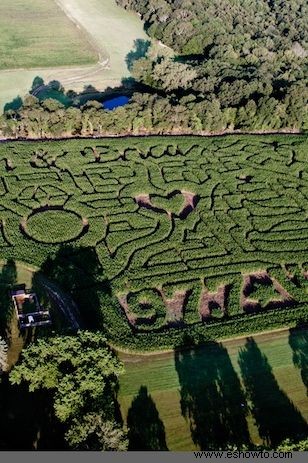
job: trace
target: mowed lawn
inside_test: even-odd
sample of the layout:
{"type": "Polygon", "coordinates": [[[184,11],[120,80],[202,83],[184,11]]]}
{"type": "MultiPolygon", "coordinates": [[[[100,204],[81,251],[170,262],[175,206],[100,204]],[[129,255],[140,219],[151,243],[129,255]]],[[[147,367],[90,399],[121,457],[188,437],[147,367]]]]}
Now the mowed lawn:
{"type": "Polygon", "coordinates": [[[120,85],[122,78],[130,76],[125,57],[134,47],[134,43],[136,39],[148,40],[141,19],[135,14],[117,6],[114,0],[57,0],[58,7],[55,0],[1,0],[0,5],[0,111],[17,97],[23,97],[30,89],[34,78],[39,75],[44,81],[59,80],[66,90],[82,91],[89,84],[101,91],[108,87],[120,85]],[[99,60],[103,65],[92,65],[99,60]],[[25,70],[17,69],[21,67],[25,70]]]}
{"type": "Polygon", "coordinates": [[[95,63],[98,59],[98,54],[85,35],[64,13],[54,0],[1,0],[0,5],[0,69],[33,68],[81,65],[95,63]]]}
{"type": "Polygon", "coordinates": [[[101,60],[108,56],[110,69],[106,73],[111,79],[114,78],[124,77],[129,75],[126,62],[126,57],[129,52],[133,50],[135,40],[140,39],[145,40],[149,39],[144,30],[142,20],[134,13],[126,10],[116,5],[115,0],[58,0],[59,3],[71,18],[82,26],[91,36],[94,43],[101,51],[102,55],[101,60]]]}
{"type": "Polygon", "coordinates": [[[132,431],[130,438],[133,447],[142,443],[149,448],[157,448],[173,450],[194,450],[198,448],[218,448],[226,443],[239,445],[251,442],[257,444],[266,443],[276,445],[288,436],[307,435],[308,404],[306,387],[307,383],[308,331],[284,331],[256,336],[253,338],[229,341],[222,344],[218,343],[192,351],[186,351],[180,354],[163,354],[147,356],[131,356],[122,354],[126,369],[125,375],[121,378],[119,396],[122,414],[132,431]]]}

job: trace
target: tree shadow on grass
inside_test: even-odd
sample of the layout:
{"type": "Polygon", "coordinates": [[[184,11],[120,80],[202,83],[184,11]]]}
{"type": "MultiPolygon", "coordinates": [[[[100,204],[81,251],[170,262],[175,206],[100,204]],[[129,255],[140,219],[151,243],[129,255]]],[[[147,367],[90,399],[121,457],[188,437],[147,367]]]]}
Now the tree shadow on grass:
{"type": "Polygon", "coordinates": [[[17,271],[15,262],[12,260],[8,260],[4,265],[0,273],[0,334],[4,335],[9,328],[9,324],[11,320],[13,313],[13,307],[10,292],[12,288],[17,282],[17,271]]]}
{"type": "Polygon", "coordinates": [[[164,425],[160,417],[154,402],[146,387],[145,386],[141,386],[137,396],[133,400],[130,408],[128,412],[127,420],[129,445],[128,450],[149,451],[164,451],[168,450],[166,442],[164,425]]]}
{"type": "MultiPolygon", "coordinates": [[[[103,90],[96,88],[90,83],[85,83],[83,90],[78,92],[70,88],[69,83],[52,80],[48,82],[38,75],[33,80],[31,87],[28,91],[30,95],[34,96],[41,102],[52,99],[55,100],[66,108],[71,107],[76,107],[81,108],[88,103],[95,101],[101,103],[120,96],[124,96],[131,98],[135,91],[144,92],[153,92],[153,89],[138,82],[134,79],[130,77],[121,79],[121,84],[115,87],[108,87],[103,90]]],[[[135,61],[146,56],[151,43],[150,41],[142,39],[137,39],[134,43],[134,48],[127,55],[125,60],[129,70],[131,70],[135,61]]],[[[15,97],[12,101],[6,103],[4,107],[4,113],[8,113],[7,116],[10,116],[10,111],[14,112],[19,110],[24,106],[28,108],[35,104],[35,100],[28,100],[25,106],[24,103],[24,95],[15,97]]]]}
{"type": "Polygon", "coordinates": [[[103,319],[101,308],[103,298],[107,298],[111,297],[111,290],[109,282],[105,277],[103,269],[100,263],[94,248],[90,247],[76,247],[68,245],[61,247],[57,253],[53,256],[48,257],[41,267],[41,271],[51,282],[55,282],[64,292],[69,294],[78,307],[84,327],[90,329],[98,329],[102,327],[103,319]]]}
{"type": "Polygon", "coordinates": [[[10,384],[7,375],[3,375],[0,385],[0,450],[57,450],[63,450],[67,449],[63,436],[64,432],[63,427],[59,421],[54,416],[51,395],[48,391],[41,391],[30,393],[27,385],[14,386],[10,384]]]}
{"type": "Polygon", "coordinates": [[[247,409],[244,394],[238,377],[232,366],[228,352],[223,345],[213,342],[204,347],[175,353],[175,366],[179,377],[182,415],[189,421],[193,442],[203,450],[208,449],[212,450],[225,449],[235,446],[239,448],[250,445],[250,439],[246,419],[247,409]]]}
{"type": "MultiPolygon", "coordinates": [[[[3,373],[0,379],[0,450],[32,450],[36,448],[48,449],[54,447],[65,448],[63,440],[61,436],[59,425],[53,415],[52,404],[49,399],[48,394],[33,393],[29,393],[27,386],[12,386],[9,381],[8,377],[8,373],[3,373]]],[[[10,291],[17,282],[17,271],[15,262],[9,259],[2,268],[0,275],[0,309],[1,335],[7,337],[10,345],[9,350],[18,351],[20,346],[14,346],[15,343],[19,344],[19,338],[24,342],[22,334],[18,334],[18,338],[15,337],[17,333],[11,333],[12,322],[17,325],[17,320],[13,320],[14,312],[10,291]]],[[[10,358],[15,356],[11,353],[9,353],[10,358]]]]}
{"type": "Polygon", "coordinates": [[[19,110],[22,106],[23,102],[22,98],[19,96],[18,96],[13,99],[13,100],[9,102],[4,105],[4,112],[7,112],[11,110],[15,111],[19,110]]]}
{"type": "Polygon", "coordinates": [[[239,354],[239,363],[247,397],[251,405],[251,411],[255,420],[260,436],[266,445],[274,448],[285,439],[289,438],[294,440],[307,436],[307,424],[301,414],[288,397],[280,388],[265,355],[261,352],[253,338],[249,338],[239,354]]]}
{"type": "Polygon", "coordinates": [[[303,329],[296,328],[294,329],[290,329],[289,340],[289,344],[293,351],[293,362],[296,367],[300,370],[301,374],[302,380],[306,388],[306,392],[308,396],[308,332],[307,328],[303,329]]]}
{"type": "Polygon", "coordinates": [[[134,62],[146,56],[147,53],[151,44],[152,43],[148,40],[140,39],[136,39],[134,42],[134,49],[129,52],[126,56],[125,60],[129,71],[131,71],[133,67],[134,62]]]}
{"type": "MultiPolygon", "coordinates": [[[[29,94],[36,98],[41,102],[51,99],[55,100],[66,108],[71,107],[81,107],[94,101],[101,103],[107,100],[115,97],[124,95],[129,97],[133,94],[135,87],[135,81],[131,79],[122,79],[121,85],[114,87],[108,87],[101,91],[92,85],[90,84],[84,85],[83,89],[79,92],[65,87],[60,81],[56,80],[45,82],[40,76],[36,76],[33,81],[29,94]]],[[[23,106],[23,101],[19,96],[11,102],[6,104],[4,108],[4,112],[11,110],[15,110],[16,111],[23,106]]],[[[31,102],[28,98],[26,105],[31,105],[35,104],[35,100],[31,102]]]]}
{"type": "MultiPolygon", "coordinates": [[[[68,320],[67,316],[62,307],[59,306],[49,293],[48,288],[61,293],[63,297],[63,291],[53,282],[49,282],[40,271],[33,275],[31,284],[32,290],[37,296],[41,306],[43,309],[48,311],[50,315],[52,324],[45,326],[41,326],[38,331],[41,336],[50,335],[50,330],[55,331],[59,334],[69,334],[76,331],[72,325],[71,320],[68,320]]],[[[72,302],[71,298],[67,295],[66,296],[63,301],[66,307],[72,302]]],[[[79,321],[79,314],[77,310],[77,316],[79,321]]]]}

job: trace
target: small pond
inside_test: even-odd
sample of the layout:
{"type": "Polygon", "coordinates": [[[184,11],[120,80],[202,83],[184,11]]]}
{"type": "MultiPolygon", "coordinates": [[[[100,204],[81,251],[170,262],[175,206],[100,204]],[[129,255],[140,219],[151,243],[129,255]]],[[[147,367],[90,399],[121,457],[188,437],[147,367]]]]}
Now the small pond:
{"type": "Polygon", "coordinates": [[[103,103],[104,110],[105,109],[112,110],[118,107],[126,105],[129,101],[130,100],[129,97],[122,95],[124,96],[119,96],[108,100],[103,103]]]}

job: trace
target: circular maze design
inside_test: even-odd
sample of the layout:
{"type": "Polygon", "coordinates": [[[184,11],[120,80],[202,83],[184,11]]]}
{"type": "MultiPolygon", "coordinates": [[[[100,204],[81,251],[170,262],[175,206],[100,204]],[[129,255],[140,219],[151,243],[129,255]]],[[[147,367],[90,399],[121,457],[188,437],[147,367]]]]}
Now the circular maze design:
{"type": "Polygon", "coordinates": [[[85,248],[94,253],[96,262],[88,271],[100,268],[108,282],[117,307],[104,309],[105,323],[111,326],[116,336],[124,326],[134,333],[206,323],[213,320],[219,323],[253,313],[307,306],[308,225],[307,220],[308,189],[307,140],[299,136],[237,137],[199,138],[172,137],[111,139],[87,141],[80,140],[49,143],[11,143],[0,146],[0,249],[3,257],[12,257],[39,265],[64,244],[72,241],[74,249],[85,248]]]}
{"type": "Polygon", "coordinates": [[[37,242],[49,244],[65,243],[73,241],[79,238],[85,231],[88,225],[77,213],[71,211],[67,211],[60,208],[41,208],[32,212],[26,219],[21,221],[21,228],[24,233],[32,239],[37,242]]]}

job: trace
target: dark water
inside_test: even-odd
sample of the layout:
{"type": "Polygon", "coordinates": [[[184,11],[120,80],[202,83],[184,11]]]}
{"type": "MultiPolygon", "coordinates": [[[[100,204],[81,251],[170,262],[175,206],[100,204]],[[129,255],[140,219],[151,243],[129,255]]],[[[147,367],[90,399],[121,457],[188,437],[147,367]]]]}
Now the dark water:
{"type": "Polygon", "coordinates": [[[126,105],[129,101],[129,98],[126,96],[119,96],[106,101],[102,104],[105,109],[112,110],[118,107],[126,105]]]}

